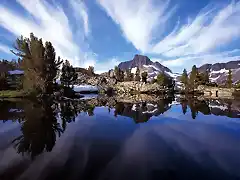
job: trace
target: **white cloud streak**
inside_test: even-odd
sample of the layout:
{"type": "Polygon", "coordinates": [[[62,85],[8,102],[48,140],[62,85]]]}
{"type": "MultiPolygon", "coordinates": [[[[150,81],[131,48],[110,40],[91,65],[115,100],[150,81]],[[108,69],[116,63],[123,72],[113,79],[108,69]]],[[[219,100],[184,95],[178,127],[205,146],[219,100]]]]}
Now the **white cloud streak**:
{"type": "Polygon", "coordinates": [[[11,54],[10,49],[9,47],[4,45],[0,43],[0,52],[5,52],[3,53],[10,54],[10,52],[11,54]]]}
{"type": "Polygon", "coordinates": [[[115,58],[108,59],[104,61],[100,61],[98,60],[92,59],[92,61],[88,61],[84,66],[86,68],[90,66],[94,66],[95,68],[95,73],[99,74],[102,73],[106,72],[111,69],[112,69],[116,66],[121,62],[118,58],[114,57],[115,58]]]}
{"type": "Polygon", "coordinates": [[[225,45],[232,41],[234,39],[240,37],[240,23],[238,19],[240,18],[240,2],[236,3],[233,2],[227,6],[221,9],[216,10],[216,8],[212,8],[204,12],[202,12],[189,24],[184,26],[177,31],[171,33],[161,41],[153,47],[152,53],[164,53],[162,54],[169,57],[178,56],[182,56],[192,54],[197,54],[210,52],[220,46],[225,45]]]}
{"type": "Polygon", "coordinates": [[[168,10],[169,1],[161,1],[160,6],[155,6],[151,0],[133,0],[135,1],[123,0],[119,1],[113,0],[96,0],[99,4],[107,13],[111,17],[115,23],[119,25],[122,31],[125,38],[135,46],[135,48],[143,52],[147,52],[150,48],[150,44],[153,39],[152,33],[154,33],[158,27],[162,27],[166,23],[173,13],[175,8],[168,10]]]}
{"type": "Polygon", "coordinates": [[[129,41],[142,53],[146,53],[154,55],[154,56],[161,55],[161,59],[165,59],[164,64],[173,67],[178,67],[185,66],[187,61],[190,65],[218,61],[224,62],[232,60],[236,60],[240,56],[229,54],[229,51],[217,53],[216,50],[220,47],[225,47],[234,40],[240,37],[240,2],[233,2],[224,6],[220,6],[220,4],[210,5],[207,6],[200,11],[195,18],[188,17],[188,24],[181,24],[180,21],[176,23],[175,28],[166,35],[157,43],[153,43],[153,38],[160,38],[162,34],[155,31],[156,28],[165,29],[171,18],[174,13],[175,7],[171,9],[169,1],[163,0],[161,2],[161,6],[156,5],[152,0],[140,0],[134,1],[134,6],[132,1],[124,0],[120,1],[104,0],[97,0],[100,5],[113,20],[117,24],[120,26],[125,38],[129,41]]]}
{"type": "Polygon", "coordinates": [[[82,0],[70,0],[70,2],[71,6],[74,11],[74,13],[73,11],[76,20],[80,22],[83,22],[84,34],[87,38],[90,33],[89,21],[88,14],[88,10],[86,6],[83,2],[82,0]]]}
{"type": "MultiPolygon", "coordinates": [[[[86,54],[80,49],[78,39],[74,39],[70,23],[68,17],[60,6],[50,4],[43,0],[16,0],[33,18],[28,17],[24,17],[0,5],[0,10],[1,14],[0,19],[0,26],[1,26],[16,36],[24,35],[22,36],[28,37],[32,31],[36,36],[41,38],[45,41],[51,41],[55,48],[58,55],[65,59],[69,59],[73,65],[78,66],[84,63],[88,59],[84,59],[86,54]]],[[[77,4],[78,11],[84,10],[82,11],[84,12],[77,15],[83,20],[77,23],[83,23],[85,34],[89,34],[88,23],[88,16],[85,7],[82,2],[80,3],[76,1],[72,0],[71,2],[77,4]]],[[[74,8],[73,10],[75,13],[77,9],[74,8]]]]}

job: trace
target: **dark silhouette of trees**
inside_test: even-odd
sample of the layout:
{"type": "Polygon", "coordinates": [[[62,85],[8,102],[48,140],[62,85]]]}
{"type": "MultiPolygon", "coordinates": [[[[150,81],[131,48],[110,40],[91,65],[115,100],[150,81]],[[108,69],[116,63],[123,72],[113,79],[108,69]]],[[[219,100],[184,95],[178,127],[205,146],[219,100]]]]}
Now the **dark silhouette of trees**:
{"type": "Polygon", "coordinates": [[[52,42],[46,42],[45,45],[44,60],[46,64],[44,64],[44,67],[43,72],[46,76],[46,93],[50,94],[53,92],[54,88],[54,83],[56,83],[56,78],[57,80],[58,73],[60,70],[60,66],[62,63],[63,62],[59,56],[56,60],[56,55],[55,50],[51,43],[52,42]]]}
{"type": "Polygon", "coordinates": [[[94,74],[94,67],[93,66],[89,66],[88,69],[89,74],[93,76],[94,74]]]}
{"type": "Polygon", "coordinates": [[[0,72],[0,90],[4,90],[8,89],[7,75],[8,74],[4,72],[0,72]]]}
{"type": "Polygon", "coordinates": [[[79,110],[78,108],[77,110],[77,106],[76,102],[72,101],[64,101],[60,103],[60,116],[62,121],[62,125],[63,131],[65,131],[67,126],[67,122],[68,123],[74,122],[76,117],[80,111],[79,110]]]}
{"type": "Polygon", "coordinates": [[[115,76],[116,80],[120,82],[124,81],[124,71],[122,71],[119,67],[115,66],[114,71],[115,76]]]}
{"type": "Polygon", "coordinates": [[[189,81],[187,71],[188,70],[184,69],[180,80],[181,82],[184,86],[185,92],[188,88],[188,83],[189,81]]]}
{"type": "Polygon", "coordinates": [[[27,102],[24,106],[24,116],[25,120],[21,127],[22,135],[12,141],[12,142],[17,150],[17,152],[22,154],[22,155],[26,154],[30,155],[33,160],[37,156],[45,151],[52,151],[55,144],[57,135],[60,137],[63,132],[61,128],[59,123],[57,122],[56,113],[53,107],[53,101],[46,101],[36,102],[30,101],[32,102],[27,102]]]}
{"type": "Polygon", "coordinates": [[[133,80],[133,76],[135,75],[132,74],[130,69],[128,69],[127,68],[126,73],[125,81],[132,81],[133,80]]]}
{"type": "Polygon", "coordinates": [[[141,75],[142,77],[142,82],[143,82],[147,83],[148,73],[147,72],[143,72],[141,75]]]}
{"type": "Polygon", "coordinates": [[[189,82],[189,86],[192,91],[194,91],[194,90],[196,87],[196,80],[198,72],[197,67],[196,69],[196,65],[195,64],[192,68],[192,70],[190,74],[189,82]]]}
{"type": "Polygon", "coordinates": [[[140,69],[137,67],[135,75],[135,81],[140,81],[141,80],[140,73],[140,69]]]}
{"type": "Polygon", "coordinates": [[[233,84],[232,79],[232,73],[231,68],[228,73],[226,84],[226,85],[228,88],[232,88],[232,82],[233,84]]]}
{"type": "Polygon", "coordinates": [[[187,110],[187,104],[188,104],[187,100],[184,99],[182,100],[181,101],[182,110],[183,114],[186,114],[187,110]]]}
{"type": "Polygon", "coordinates": [[[64,60],[66,61],[63,63],[60,80],[63,85],[69,88],[71,86],[69,85],[74,85],[77,80],[78,76],[78,75],[72,65],[71,66],[68,60],[64,60]]]}

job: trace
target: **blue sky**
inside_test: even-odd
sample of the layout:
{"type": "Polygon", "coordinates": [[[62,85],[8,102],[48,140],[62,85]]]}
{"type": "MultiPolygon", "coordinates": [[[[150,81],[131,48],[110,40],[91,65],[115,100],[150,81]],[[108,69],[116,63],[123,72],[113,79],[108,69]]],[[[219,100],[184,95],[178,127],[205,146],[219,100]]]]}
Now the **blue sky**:
{"type": "Polygon", "coordinates": [[[45,41],[51,41],[56,49],[56,53],[64,59],[68,59],[76,66],[87,67],[94,64],[96,72],[101,72],[106,71],[123,61],[131,60],[135,54],[139,54],[146,55],[154,61],[158,61],[171,69],[175,72],[182,72],[183,68],[190,70],[191,66],[195,64],[198,66],[207,63],[225,62],[240,59],[240,4],[239,0],[232,1],[228,0],[115,0],[10,0],[1,0],[0,5],[0,58],[11,59],[15,57],[10,52],[16,38],[21,35],[28,37],[31,32],[45,41]]]}

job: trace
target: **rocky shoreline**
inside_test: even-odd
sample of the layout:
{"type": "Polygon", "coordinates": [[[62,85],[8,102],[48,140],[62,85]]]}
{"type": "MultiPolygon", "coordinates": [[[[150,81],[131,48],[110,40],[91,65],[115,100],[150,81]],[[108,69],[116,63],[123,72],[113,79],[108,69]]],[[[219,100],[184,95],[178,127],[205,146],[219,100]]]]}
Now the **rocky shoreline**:
{"type": "Polygon", "coordinates": [[[110,92],[114,94],[165,94],[173,92],[173,89],[164,88],[160,87],[157,83],[148,83],[136,81],[134,81],[118,82],[115,78],[111,78],[106,76],[98,75],[99,76],[95,76],[82,75],[79,79],[77,85],[86,84],[86,85],[97,86],[98,89],[100,93],[108,93],[110,92]]]}

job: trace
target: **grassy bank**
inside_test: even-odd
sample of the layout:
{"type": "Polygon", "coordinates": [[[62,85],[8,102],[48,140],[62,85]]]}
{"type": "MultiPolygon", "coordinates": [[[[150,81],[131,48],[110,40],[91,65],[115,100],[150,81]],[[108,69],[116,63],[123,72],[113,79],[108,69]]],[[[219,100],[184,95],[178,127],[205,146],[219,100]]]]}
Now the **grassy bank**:
{"type": "Polygon", "coordinates": [[[20,90],[19,91],[15,90],[3,90],[5,91],[0,91],[0,98],[22,98],[27,96],[27,95],[24,91],[20,90]]]}

